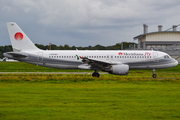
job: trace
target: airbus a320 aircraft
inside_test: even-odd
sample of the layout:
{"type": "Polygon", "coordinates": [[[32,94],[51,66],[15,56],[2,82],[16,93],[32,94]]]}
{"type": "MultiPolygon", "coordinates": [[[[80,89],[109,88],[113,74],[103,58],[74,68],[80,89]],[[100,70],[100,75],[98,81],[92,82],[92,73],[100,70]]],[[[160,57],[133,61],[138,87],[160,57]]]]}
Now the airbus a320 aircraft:
{"type": "Polygon", "coordinates": [[[101,71],[109,72],[110,74],[121,75],[127,75],[129,71],[129,69],[152,69],[153,73],[153,78],[156,78],[155,69],[160,69],[173,67],[177,65],[179,63],[174,59],[172,58],[167,54],[163,52],[150,50],[132,51],[134,50],[108,50],[110,51],[104,50],[44,50],[38,49],[26,35],[19,27],[16,23],[12,22],[8,22],[7,25],[8,30],[10,38],[12,44],[13,52],[10,52],[4,53],[4,56],[10,59],[14,59],[19,61],[28,63],[42,66],[47,67],[62,69],[81,69],[92,70],[96,71],[91,75],[94,77],[98,77],[100,76],[98,72],[101,71]]]}

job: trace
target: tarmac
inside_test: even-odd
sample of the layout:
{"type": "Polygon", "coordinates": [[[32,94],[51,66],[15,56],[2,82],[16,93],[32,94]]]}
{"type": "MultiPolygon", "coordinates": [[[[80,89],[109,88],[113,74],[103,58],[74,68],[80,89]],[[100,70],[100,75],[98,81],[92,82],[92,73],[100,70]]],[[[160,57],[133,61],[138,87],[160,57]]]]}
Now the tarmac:
{"type": "MultiPolygon", "coordinates": [[[[0,74],[93,74],[90,72],[0,72],[0,74]]],[[[102,72],[99,74],[107,74],[109,73],[102,72]]]]}

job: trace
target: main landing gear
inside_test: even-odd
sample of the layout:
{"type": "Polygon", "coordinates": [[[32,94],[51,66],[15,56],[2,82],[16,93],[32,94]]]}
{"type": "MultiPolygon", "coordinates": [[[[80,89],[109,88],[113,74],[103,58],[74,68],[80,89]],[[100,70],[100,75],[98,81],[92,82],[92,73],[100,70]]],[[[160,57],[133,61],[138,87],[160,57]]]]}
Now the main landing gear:
{"type": "Polygon", "coordinates": [[[95,71],[92,75],[92,77],[99,77],[100,75],[96,69],[95,71]]]}
{"type": "Polygon", "coordinates": [[[156,78],[155,69],[152,70],[153,74],[152,77],[155,78],[156,78]]]}

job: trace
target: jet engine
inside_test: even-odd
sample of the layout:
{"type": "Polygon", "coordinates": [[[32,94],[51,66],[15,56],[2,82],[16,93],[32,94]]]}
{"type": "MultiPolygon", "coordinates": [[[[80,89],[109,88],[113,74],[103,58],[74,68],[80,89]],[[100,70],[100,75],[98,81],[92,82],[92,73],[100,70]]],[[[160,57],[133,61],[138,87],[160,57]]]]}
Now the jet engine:
{"type": "Polygon", "coordinates": [[[109,72],[110,74],[121,75],[127,75],[129,71],[129,65],[122,64],[120,65],[112,65],[109,69],[105,69],[105,71],[109,72]]]}

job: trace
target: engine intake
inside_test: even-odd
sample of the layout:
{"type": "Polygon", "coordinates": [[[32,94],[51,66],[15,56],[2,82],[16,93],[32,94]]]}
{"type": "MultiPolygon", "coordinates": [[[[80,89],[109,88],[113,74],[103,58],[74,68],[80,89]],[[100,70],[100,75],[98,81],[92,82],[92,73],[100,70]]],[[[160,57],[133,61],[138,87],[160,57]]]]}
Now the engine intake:
{"type": "Polygon", "coordinates": [[[127,75],[129,71],[129,65],[121,64],[123,65],[112,65],[110,69],[109,68],[110,71],[109,72],[110,74],[121,75],[127,75]]]}

